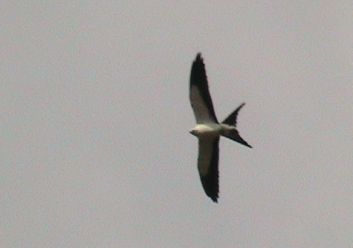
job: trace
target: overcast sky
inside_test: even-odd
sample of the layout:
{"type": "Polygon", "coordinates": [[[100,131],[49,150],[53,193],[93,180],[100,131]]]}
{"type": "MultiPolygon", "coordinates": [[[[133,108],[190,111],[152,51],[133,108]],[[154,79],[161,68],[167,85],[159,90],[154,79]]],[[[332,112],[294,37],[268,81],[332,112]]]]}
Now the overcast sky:
{"type": "Polygon", "coordinates": [[[178,1],[120,1],[2,1],[0,5],[0,215],[0,243],[1,247],[218,247],[353,247],[353,1],[178,1]],[[223,119],[241,103],[246,102],[238,117],[238,128],[241,134],[254,148],[250,149],[226,139],[220,141],[220,198],[218,204],[213,203],[203,191],[197,170],[197,139],[187,132],[196,124],[188,98],[190,66],[197,52],[203,52],[215,109],[219,119],[223,119]]]}

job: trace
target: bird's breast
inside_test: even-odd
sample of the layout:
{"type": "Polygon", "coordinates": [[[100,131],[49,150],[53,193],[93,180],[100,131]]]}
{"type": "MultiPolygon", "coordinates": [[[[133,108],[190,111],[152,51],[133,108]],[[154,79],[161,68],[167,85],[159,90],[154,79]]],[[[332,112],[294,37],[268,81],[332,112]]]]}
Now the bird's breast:
{"type": "Polygon", "coordinates": [[[196,125],[192,131],[196,136],[201,137],[218,136],[220,135],[221,127],[219,124],[215,123],[210,123],[208,124],[200,124],[196,125]]]}

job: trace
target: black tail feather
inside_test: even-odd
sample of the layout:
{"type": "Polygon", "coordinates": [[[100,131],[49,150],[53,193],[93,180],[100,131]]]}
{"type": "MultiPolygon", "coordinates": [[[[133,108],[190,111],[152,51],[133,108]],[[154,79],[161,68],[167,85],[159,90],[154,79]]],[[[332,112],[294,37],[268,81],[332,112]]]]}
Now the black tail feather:
{"type": "Polygon", "coordinates": [[[236,109],[226,118],[225,117],[224,121],[221,123],[231,125],[233,126],[236,126],[237,121],[237,117],[238,113],[240,110],[245,104],[246,103],[243,103],[236,109]]]}
{"type": "MultiPolygon", "coordinates": [[[[233,130],[229,130],[223,133],[222,135],[228,138],[246,146],[250,148],[252,148],[252,146],[247,143],[240,135],[238,131],[234,128],[233,130]]],[[[236,127],[237,121],[237,117],[240,110],[245,104],[246,103],[243,103],[237,108],[226,118],[224,120],[222,123],[230,126],[236,127]]]]}
{"type": "Polygon", "coordinates": [[[245,141],[239,134],[237,130],[232,130],[232,131],[226,134],[224,134],[222,135],[230,139],[246,146],[250,148],[252,148],[252,146],[245,141]]]}

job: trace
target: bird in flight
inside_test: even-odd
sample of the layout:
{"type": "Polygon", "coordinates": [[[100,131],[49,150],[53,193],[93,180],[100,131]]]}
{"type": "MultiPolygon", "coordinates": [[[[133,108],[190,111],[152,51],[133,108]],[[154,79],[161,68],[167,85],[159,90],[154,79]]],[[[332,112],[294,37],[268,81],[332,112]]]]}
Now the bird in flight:
{"type": "Polygon", "coordinates": [[[199,149],[198,154],[198,169],[202,185],[206,194],[215,202],[217,202],[219,191],[219,184],[218,180],[219,176],[218,168],[219,150],[219,142],[220,136],[223,136],[251,148],[251,147],[239,134],[236,128],[237,117],[238,113],[245,104],[244,102],[236,109],[221,123],[218,122],[213,106],[208,87],[208,83],[203,59],[200,53],[198,53],[192,65],[190,79],[190,101],[196,120],[196,126],[189,132],[198,138],[198,145],[199,149]]]}

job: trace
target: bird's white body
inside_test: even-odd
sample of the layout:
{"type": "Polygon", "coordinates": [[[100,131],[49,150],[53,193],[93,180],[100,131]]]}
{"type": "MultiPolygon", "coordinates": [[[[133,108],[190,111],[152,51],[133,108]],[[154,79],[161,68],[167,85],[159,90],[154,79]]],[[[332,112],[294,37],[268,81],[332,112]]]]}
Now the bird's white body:
{"type": "Polygon", "coordinates": [[[233,126],[221,123],[222,124],[214,123],[205,123],[201,124],[197,124],[190,132],[192,134],[200,138],[205,137],[214,137],[223,135],[228,133],[233,130],[235,130],[237,129],[233,126]]]}
{"type": "Polygon", "coordinates": [[[220,125],[216,123],[205,123],[203,124],[199,124],[194,127],[190,132],[192,134],[198,137],[212,137],[219,136],[221,132],[222,128],[221,125],[220,125]]]}

